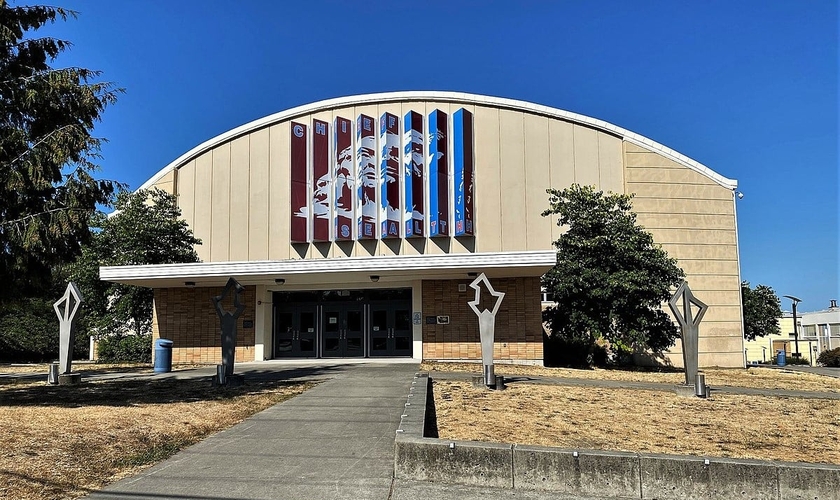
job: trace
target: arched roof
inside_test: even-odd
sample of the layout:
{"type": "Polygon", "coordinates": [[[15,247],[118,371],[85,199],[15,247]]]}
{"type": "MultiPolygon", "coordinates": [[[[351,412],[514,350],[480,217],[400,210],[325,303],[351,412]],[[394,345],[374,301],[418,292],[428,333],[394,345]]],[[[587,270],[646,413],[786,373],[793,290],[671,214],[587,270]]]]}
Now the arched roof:
{"type": "Polygon", "coordinates": [[[697,172],[725,187],[734,190],[737,186],[736,180],[726,178],[702,164],[676,151],[650,139],[602,120],[563,110],[524,101],[466,93],[435,91],[403,91],[399,92],[376,93],[329,99],[288,109],[245,124],[217,136],[202,143],[188,151],[163,168],[142,185],[140,189],[150,188],[162,177],[194,158],[218,145],[250,132],[303,115],[349,106],[414,101],[436,101],[488,106],[533,113],[583,125],[615,135],[627,141],[648,149],[697,172]]]}

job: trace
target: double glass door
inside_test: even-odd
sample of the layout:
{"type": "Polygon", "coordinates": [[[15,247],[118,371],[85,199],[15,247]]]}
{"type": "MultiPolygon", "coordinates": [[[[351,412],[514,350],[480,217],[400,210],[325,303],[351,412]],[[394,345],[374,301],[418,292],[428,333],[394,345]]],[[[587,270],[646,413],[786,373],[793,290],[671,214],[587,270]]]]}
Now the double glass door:
{"type": "Polygon", "coordinates": [[[274,357],[316,357],[317,323],[317,306],[305,306],[296,309],[286,308],[279,308],[275,310],[274,357]]]}
{"type": "Polygon", "coordinates": [[[412,328],[411,311],[408,303],[375,302],[370,304],[370,318],[371,330],[370,335],[371,343],[370,356],[410,356],[412,344],[412,328]]]}
{"type": "Polygon", "coordinates": [[[324,322],[323,329],[323,357],[359,357],[364,356],[364,334],[363,305],[355,303],[349,304],[331,304],[322,306],[324,322]]]}

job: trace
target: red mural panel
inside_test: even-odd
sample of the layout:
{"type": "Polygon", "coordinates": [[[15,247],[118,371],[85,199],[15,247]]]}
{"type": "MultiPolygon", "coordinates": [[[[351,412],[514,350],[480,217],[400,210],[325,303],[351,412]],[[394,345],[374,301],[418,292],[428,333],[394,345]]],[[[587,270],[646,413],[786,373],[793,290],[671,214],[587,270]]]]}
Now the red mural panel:
{"type": "Polygon", "coordinates": [[[348,119],[337,117],[334,123],[335,149],[335,163],[334,167],[335,187],[335,214],[336,240],[353,240],[354,189],[355,185],[355,174],[353,164],[352,137],[352,122],[348,119]]]}
{"type": "Polygon", "coordinates": [[[330,241],[330,195],[331,179],[329,165],[329,148],[328,123],[314,118],[313,123],[313,179],[312,202],[313,226],[313,241],[330,241]]]}
{"type": "Polygon", "coordinates": [[[308,201],[309,197],[307,186],[307,125],[291,122],[291,194],[290,198],[291,204],[291,228],[290,241],[295,242],[307,242],[308,238],[307,230],[308,214],[308,201]]]}

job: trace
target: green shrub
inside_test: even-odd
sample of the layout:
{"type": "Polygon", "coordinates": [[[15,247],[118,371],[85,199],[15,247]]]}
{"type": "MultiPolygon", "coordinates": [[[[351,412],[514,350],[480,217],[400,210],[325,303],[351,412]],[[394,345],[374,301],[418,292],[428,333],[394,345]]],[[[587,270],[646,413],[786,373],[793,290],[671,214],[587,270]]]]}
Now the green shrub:
{"type": "MultiPolygon", "coordinates": [[[[22,298],[13,302],[7,302],[0,311],[0,362],[49,362],[57,360],[59,355],[59,322],[53,308],[53,300],[41,298],[22,298]]],[[[87,359],[89,348],[88,336],[77,329],[73,355],[75,359],[87,359]]]]}
{"type": "Polygon", "coordinates": [[[829,367],[840,367],[840,347],[824,351],[819,355],[817,359],[818,363],[824,366],[829,367]]]}
{"type": "Polygon", "coordinates": [[[98,342],[98,362],[108,363],[131,362],[150,363],[152,359],[152,338],[150,334],[148,335],[116,335],[104,337],[98,342]]]}

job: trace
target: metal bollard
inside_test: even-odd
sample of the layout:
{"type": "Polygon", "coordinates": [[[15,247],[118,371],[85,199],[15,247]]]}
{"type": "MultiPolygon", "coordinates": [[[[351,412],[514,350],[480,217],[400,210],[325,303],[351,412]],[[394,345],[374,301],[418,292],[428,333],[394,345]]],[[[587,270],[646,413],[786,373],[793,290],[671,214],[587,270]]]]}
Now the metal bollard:
{"type": "Polygon", "coordinates": [[[221,365],[217,365],[217,380],[219,385],[226,385],[227,380],[226,379],[226,365],[224,364],[219,364],[221,365]]]}
{"type": "Polygon", "coordinates": [[[495,387],[496,383],[496,379],[494,371],[494,364],[488,365],[483,365],[484,371],[484,382],[486,386],[491,387],[495,387]]]}
{"type": "Polygon", "coordinates": [[[695,377],[695,395],[698,397],[705,398],[707,395],[706,391],[705,378],[704,374],[698,372],[695,377]]]}
{"type": "Polygon", "coordinates": [[[58,385],[58,379],[59,363],[52,363],[49,365],[48,380],[48,384],[58,385]]]}

